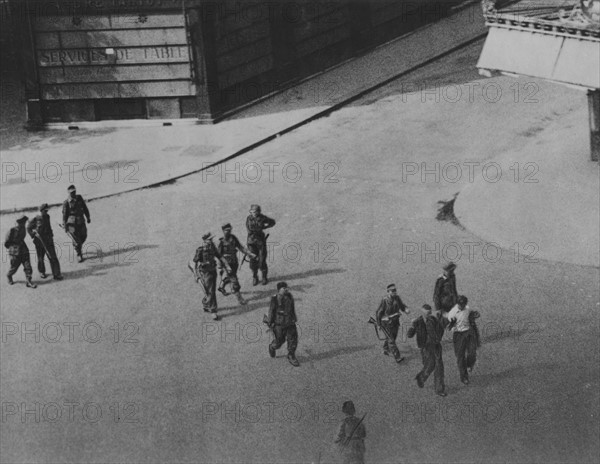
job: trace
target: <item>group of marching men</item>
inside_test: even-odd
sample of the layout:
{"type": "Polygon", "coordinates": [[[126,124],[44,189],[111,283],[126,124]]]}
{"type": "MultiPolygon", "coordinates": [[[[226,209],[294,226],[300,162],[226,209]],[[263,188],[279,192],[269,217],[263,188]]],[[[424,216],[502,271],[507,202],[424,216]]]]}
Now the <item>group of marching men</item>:
{"type": "MultiPolygon", "coordinates": [[[[63,280],[54,242],[54,236],[48,212],[50,206],[45,202],[39,208],[40,214],[28,222],[29,218],[25,215],[20,216],[16,221],[16,225],[7,232],[4,244],[10,257],[10,267],[7,277],[9,285],[14,285],[13,276],[22,264],[26,278],[26,286],[30,288],[37,288],[32,279],[33,272],[30,260],[29,248],[25,242],[26,233],[30,235],[36,250],[38,270],[41,278],[46,278],[45,258],[47,257],[49,261],[54,280],[63,280]]],[[[68,188],[69,195],[63,204],[62,213],[63,221],[60,225],[71,239],[79,261],[83,261],[82,247],[87,238],[87,225],[91,222],[89,210],[83,198],[76,193],[76,187],[71,184],[68,188]]]]}

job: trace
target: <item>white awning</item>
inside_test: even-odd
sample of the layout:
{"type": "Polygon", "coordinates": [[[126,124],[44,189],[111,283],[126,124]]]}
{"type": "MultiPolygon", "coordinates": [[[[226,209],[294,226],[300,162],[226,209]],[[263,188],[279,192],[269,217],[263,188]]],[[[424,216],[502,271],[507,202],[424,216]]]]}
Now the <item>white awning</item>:
{"type": "Polygon", "coordinates": [[[510,73],[546,79],[557,82],[585,87],[592,89],[600,89],[600,40],[589,40],[574,36],[548,34],[526,30],[492,26],[486,39],[477,67],[483,69],[510,73]]]}

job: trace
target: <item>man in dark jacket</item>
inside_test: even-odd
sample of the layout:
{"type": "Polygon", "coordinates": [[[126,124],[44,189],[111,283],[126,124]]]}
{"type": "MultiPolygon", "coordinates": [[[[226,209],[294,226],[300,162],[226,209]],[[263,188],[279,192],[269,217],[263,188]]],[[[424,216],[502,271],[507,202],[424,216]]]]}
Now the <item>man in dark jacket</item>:
{"type": "Polygon", "coordinates": [[[298,341],[298,336],[296,324],[297,320],[293,296],[289,291],[286,282],[279,282],[277,285],[277,294],[271,297],[267,323],[272,330],[274,335],[274,339],[269,346],[269,355],[274,358],[278,349],[287,341],[288,355],[288,360],[293,366],[298,367],[300,362],[295,357],[298,341]]]}
{"type": "Polygon", "coordinates": [[[13,286],[14,282],[12,277],[17,271],[22,263],[26,277],[26,286],[30,288],[37,288],[37,285],[32,283],[32,269],[30,261],[29,250],[25,242],[26,231],[25,224],[28,220],[27,216],[23,215],[16,220],[16,226],[10,229],[6,236],[4,245],[7,250],[10,257],[10,268],[7,274],[8,283],[13,286]]]}
{"type": "Polygon", "coordinates": [[[338,445],[343,464],[364,464],[365,447],[364,440],[366,436],[366,432],[365,427],[361,420],[355,416],[355,407],[352,401],[343,402],[342,411],[346,416],[340,426],[337,434],[335,438],[334,443],[338,445]]]}
{"type": "Polygon", "coordinates": [[[37,216],[28,223],[27,227],[27,231],[32,239],[36,249],[38,270],[42,278],[46,278],[45,257],[47,255],[49,260],[53,276],[55,280],[63,280],[61,273],[60,264],[56,254],[53,232],[48,211],[49,208],[47,202],[40,206],[39,210],[41,214],[37,216]]]}
{"type": "Polygon", "coordinates": [[[247,218],[246,225],[248,234],[247,243],[248,249],[254,256],[250,261],[250,268],[253,273],[253,285],[258,285],[258,271],[260,268],[262,275],[262,284],[266,286],[268,282],[267,247],[267,242],[265,234],[263,230],[274,226],[276,221],[262,214],[261,209],[259,205],[251,205],[250,214],[247,218]]]}
{"type": "Polygon", "coordinates": [[[78,258],[79,262],[83,262],[82,247],[87,238],[87,232],[86,219],[89,225],[91,222],[90,213],[84,200],[81,195],[77,195],[75,186],[71,184],[68,188],[69,196],[64,202],[62,211],[63,217],[63,226],[65,230],[71,238],[78,258]]]}
{"type": "Polygon", "coordinates": [[[456,286],[456,278],[454,272],[457,266],[452,262],[448,262],[443,268],[443,274],[436,280],[433,297],[435,309],[444,313],[447,313],[456,304],[458,296],[456,286]]]}
{"type": "Polygon", "coordinates": [[[398,363],[405,359],[402,357],[396,344],[396,340],[399,329],[399,319],[402,313],[409,314],[410,312],[397,294],[397,290],[395,284],[390,284],[387,288],[387,295],[381,301],[376,313],[377,324],[381,327],[386,337],[383,348],[385,355],[392,354],[398,363]]]}
{"type": "Polygon", "coordinates": [[[445,391],[444,376],[444,369],[441,344],[444,328],[440,319],[432,314],[432,309],[430,305],[426,304],[422,308],[422,316],[413,321],[412,327],[408,330],[407,337],[412,338],[416,335],[417,346],[421,349],[423,368],[415,378],[419,387],[423,388],[426,381],[433,371],[434,375],[435,390],[438,395],[443,397],[447,396],[445,391]]]}

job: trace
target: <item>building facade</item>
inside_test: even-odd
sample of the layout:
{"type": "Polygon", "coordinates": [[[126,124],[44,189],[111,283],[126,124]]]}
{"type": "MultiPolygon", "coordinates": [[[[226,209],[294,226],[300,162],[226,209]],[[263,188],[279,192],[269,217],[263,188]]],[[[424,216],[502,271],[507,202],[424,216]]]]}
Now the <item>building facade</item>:
{"type": "Polygon", "coordinates": [[[591,159],[598,162],[600,155],[600,0],[522,0],[509,2],[503,1],[483,0],[482,5],[489,32],[477,66],[483,74],[489,76],[491,72],[496,71],[509,74],[535,77],[576,88],[586,92],[588,97],[591,159]]]}
{"type": "Polygon", "coordinates": [[[425,24],[445,17],[458,1],[422,0],[415,1],[389,0],[278,0],[270,1],[232,0],[9,0],[12,23],[22,55],[22,65],[27,98],[28,123],[32,126],[43,126],[48,124],[121,119],[169,119],[192,118],[202,122],[213,122],[239,107],[286,87],[296,81],[321,71],[425,24]]]}

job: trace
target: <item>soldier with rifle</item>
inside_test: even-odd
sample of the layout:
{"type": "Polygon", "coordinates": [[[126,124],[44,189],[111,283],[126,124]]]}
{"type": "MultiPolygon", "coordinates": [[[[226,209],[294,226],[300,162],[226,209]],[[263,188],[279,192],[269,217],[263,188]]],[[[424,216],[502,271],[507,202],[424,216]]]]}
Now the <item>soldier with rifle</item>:
{"type": "Polygon", "coordinates": [[[337,445],[342,459],[343,464],[364,464],[365,447],[364,440],[366,436],[366,431],[363,422],[366,414],[359,420],[355,415],[355,407],[352,401],[347,401],[343,403],[342,410],[346,416],[340,425],[339,429],[334,441],[337,445]]]}
{"type": "Polygon", "coordinates": [[[26,231],[25,224],[28,220],[27,216],[23,215],[16,220],[16,226],[10,229],[6,236],[4,245],[7,250],[10,257],[10,268],[7,274],[7,280],[10,285],[14,284],[12,277],[17,271],[22,263],[26,277],[26,287],[37,289],[37,285],[32,282],[32,269],[30,261],[29,250],[25,242],[26,231]]]}
{"type": "Polygon", "coordinates": [[[396,340],[399,329],[399,318],[401,314],[409,314],[410,312],[397,294],[397,290],[395,284],[391,284],[387,286],[387,295],[381,301],[376,313],[376,320],[377,324],[385,335],[385,341],[383,347],[383,351],[384,355],[388,355],[392,354],[398,363],[405,359],[402,357],[396,344],[396,340]]]}
{"type": "Polygon", "coordinates": [[[276,223],[274,220],[262,214],[260,205],[253,204],[250,209],[250,215],[247,217],[246,224],[248,234],[247,243],[248,248],[255,257],[250,259],[250,267],[253,273],[253,285],[255,286],[259,284],[258,273],[259,268],[262,274],[262,284],[267,286],[268,280],[267,249],[267,240],[268,236],[265,236],[264,229],[273,227],[276,223]]]}
{"type": "Polygon", "coordinates": [[[63,227],[65,231],[73,241],[73,243],[79,262],[83,262],[82,247],[87,238],[87,232],[86,219],[88,225],[91,222],[90,213],[82,196],[76,193],[76,188],[73,184],[68,187],[69,197],[64,201],[62,210],[63,218],[63,227]]]}
{"type": "Polygon", "coordinates": [[[203,244],[197,248],[193,261],[188,263],[188,266],[193,272],[197,282],[201,282],[205,295],[202,300],[203,308],[205,312],[210,312],[213,316],[213,320],[218,320],[217,309],[216,289],[217,279],[217,262],[224,267],[227,273],[232,273],[228,263],[222,259],[221,255],[212,241],[213,235],[209,232],[202,236],[203,244]]]}
{"type": "Polygon", "coordinates": [[[296,324],[297,320],[294,301],[292,294],[288,290],[288,285],[284,282],[277,283],[277,294],[271,298],[268,316],[263,320],[273,332],[274,338],[268,347],[269,353],[272,358],[276,357],[276,352],[287,340],[288,356],[288,360],[295,368],[300,365],[295,355],[298,343],[298,334],[296,324]]]}
{"type": "Polygon", "coordinates": [[[228,295],[225,289],[226,285],[231,284],[231,288],[239,303],[243,305],[248,304],[242,297],[240,292],[241,288],[237,275],[238,267],[238,262],[237,253],[239,249],[246,256],[250,256],[252,259],[257,257],[244,247],[240,242],[236,236],[231,233],[232,227],[230,222],[222,226],[224,236],[219,239],[218,251],[222,257],[223,261],[227,262],[230,268],[230,272],[226,273],[221,266],[220,273],[222,279],[218,289],[224,296],[228,295]],[[225,278],[222,277],[225,272],[225,278]]]}
{"type": "Polygon", "coordinates": [[[45,263],[45,255],[49,260],[53,276],[55,280],[63,280],[61,273],[60,264],[56,254],[53,233],[48,212],[49,207],[46,202],[40,206],[39,210],[41,214],[30,220],[27,226],[27,231],[33,241],[36,251],[38,263],[38,270],[42,278],[47,278],[45,263]]]}

